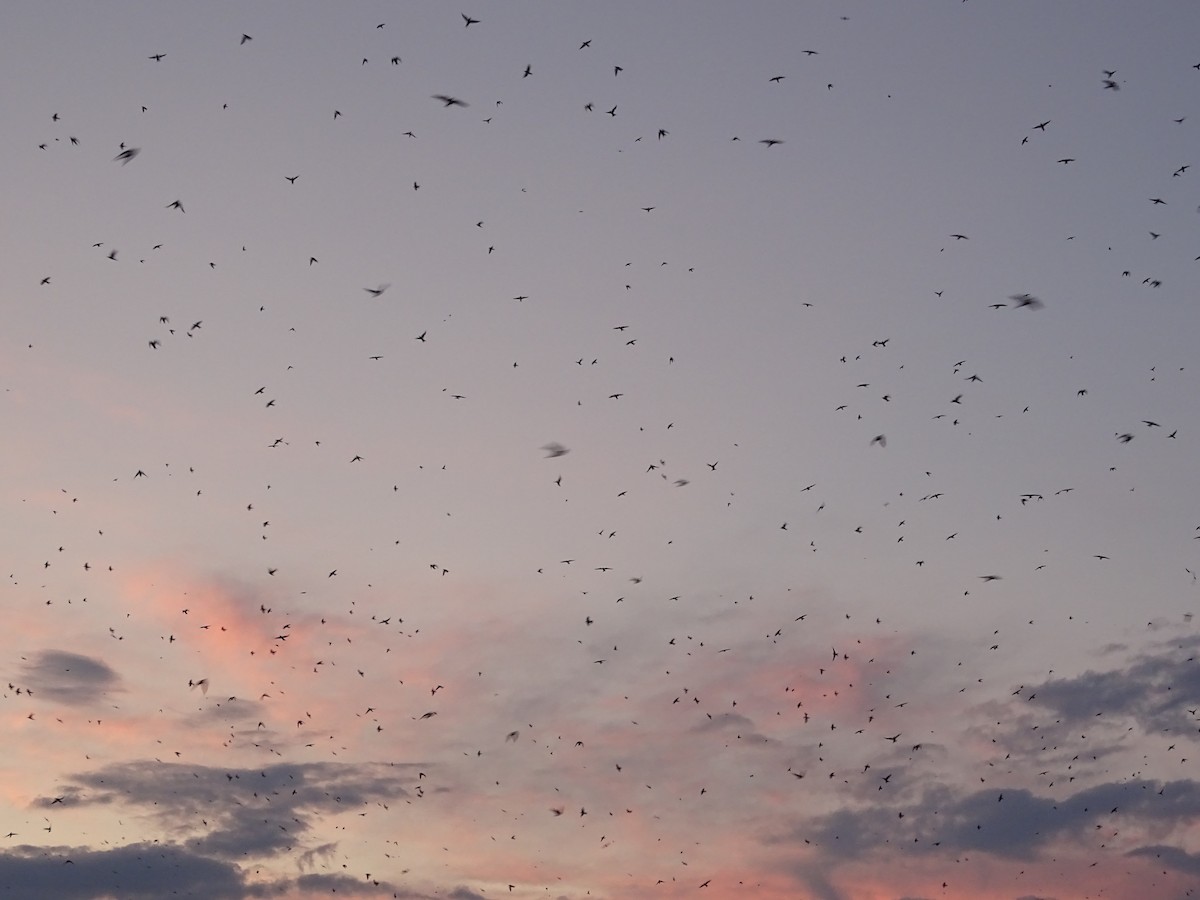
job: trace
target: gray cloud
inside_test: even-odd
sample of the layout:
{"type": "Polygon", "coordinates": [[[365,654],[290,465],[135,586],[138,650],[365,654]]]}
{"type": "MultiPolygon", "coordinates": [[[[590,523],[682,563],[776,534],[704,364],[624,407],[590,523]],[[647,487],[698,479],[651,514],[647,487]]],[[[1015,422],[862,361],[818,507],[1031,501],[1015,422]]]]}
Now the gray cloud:
{"type": "Polygon", "coordinates": [[[1169,867],[1193,875],[1200,876],[1200,854],[1190,853],[1178,847],[1159,845],[1152,845],[1129,851],[1128,856],[1152,858],[1169,867]]]}
{"type": "Polygon", "coordinates": [[[397,900],[431,900],[431,895],[423,892],[414,892],[402,889],[384,881],[378,880],[357,879],[342,875],[308,874],[300,876],[292,881],[280,882],[272,886],[273,889],[294,888],[307,894],[326,896],[339,893],[346,894],[352,892],[356,895],[376,895],[397,898],[397,900]]]}
{"type": "MultiPolygon", "coordinates": [[[[977,851],[1008,858],[1030,860],[1053,838],[1080,838],[1096,825],[1141,821],[1161,829],[1182,826],[1200,816],[1200,783],[1188,780],[1164,783],[1138,780],[1101,784],[1061,799],[1034,795],[1029,790],[999,787],[958,796],[943,786],[927,791],[918,802],[907,806],[882,805],[840,810],[818,818],[812,828],[793,834],[821,847],[825,853],[844,859],[864,857],[890,846],[900,845],[915,853],[977,851]]],[[[1176,867],[1184,869],[1196,863],[1175,856],[1176,867]]]]}
{"type": "Polygon", "coordinates": [[[1078,676],[1050,681],[1031,687],[1024,692],[1035,697],[1033,703],[1050,709],[1066,722],[1093,722],[1098,718],[1132,718],[1146,732],[1163,731],[1177,732],[1195,738],[1200,721],[1186,710],[1200,706],[1200,665],[1196,662],[1200,639],[1190,638],[1156,647],[1154,651],[1137,655],[1127,666],[1098,672],[1090,670],[1078,676]]]}
{"type": "MultiPolygon", "coordinates": [[[[412,891],[379,879],[358,879],[338,874],[310,874],[270,881],[248,881],[245,872],[233,863],[209,858],[173,844],[141,843],[101,851],[82,847],[45,848],[24,846],[0,853],[0,895],[9,900],[110,900],[116,896],[126,900],[157,900],[165,896],[214,900],[248,900],[297,892],[304,896],[328,896],[332,894],[391,897],[401,900],[428,900],[444,894],[412,891]]],[[[448,896],[483,900],[479,895],[457,887],[448,896]]]]}
{"type": "Polygon", "coordinates": [[[72,706],[87,706],[99,702],[106,693],[120,688],[120,679],[116,672],[100,660],[70,652],[57,650],[43,650],[22,666],[22,678],[26,686],[35,694],[62,704],[72,706]]]}
{"type": "MultiPolygon", "coordinates": [[[[75,806],[108,803],[145,808],[191,852],[220,859],[254,859],[294,851],[317,853],[321,848],[306,847],[319,821],[338,812],[362,812],[378,803],[408,795],[404,783],[410,768],[404,765],[280,764],[260,769],[226,769],[149,761],[133,761],[74,776],[62,792],[75,806]]],[[[44,797],[37,805],[49,806],[44,797]]]]}
{"type": "Polygon", "coordinates": [[[44,900],[50,896],[60,900],[98,900],[119,896],[127,900],[157,900],[163,896],[200,897],[215,900],[232,900],[265,895],[246,884],[243,874],[236,866],[195,854],[177,846],[148,844],[129,845],[109,850],[93,850],[85,848],[45,848],[23,847],[0,854],[0,894],[9,900],[44,900]]]}

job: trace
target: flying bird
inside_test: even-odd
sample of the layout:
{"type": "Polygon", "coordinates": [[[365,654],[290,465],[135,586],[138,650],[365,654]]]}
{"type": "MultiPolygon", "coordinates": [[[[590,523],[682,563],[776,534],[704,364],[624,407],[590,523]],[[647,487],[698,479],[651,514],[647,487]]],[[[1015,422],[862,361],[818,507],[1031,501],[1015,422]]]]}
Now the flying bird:
{"type": "Polygon", "coordinates": [[[1017,308],[1027,307],[1031,309],[1039,309],[1044,307],[1044,303],[1036,297],[1026,294],[1020,294],[1016,295],[1010,295],[1009,299],[1016,301],[1017,308]]]}

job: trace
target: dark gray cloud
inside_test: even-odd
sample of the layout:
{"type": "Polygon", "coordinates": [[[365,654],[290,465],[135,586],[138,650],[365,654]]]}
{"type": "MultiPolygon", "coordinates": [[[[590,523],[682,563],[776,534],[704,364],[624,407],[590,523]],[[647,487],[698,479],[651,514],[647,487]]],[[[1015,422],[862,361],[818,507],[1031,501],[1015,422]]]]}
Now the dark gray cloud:
{"type": "MultiPolygon", "coordinates": [[[[7,900],[110,900],[116,896],[126,900],[158,900],[163,897],[202,898],[206,900],[248,900],[289,894],[310,897],[340,895],[393,897],[399,900],[428,900],[446,894],[412,891],[379,879],[355,878],[339,874],[309,874],[269,881],[247,879],[246,873],[235,864],[199,855],[175,844],[141,843],[103,850],[80,847],[49,848],[24,846],[0,853],[0,895],[7,900]]],[[[448,896],[483,900],[479,895],[457,887],[448,896]]]]}
{"type": "MultiPolygon", "coordinates": [[[[270,857],[287,852],[316,853],[320,848],[308,847],[317,829],[339,812],[368,813],[375,805],[408,795],[405,783],[413,774],[406,765],[280,764],[259,769],[227,769],[150,761],[133,761],[74,776],[60,792],[73,805],[122,804],[145,809],[167,829],[170,836],[195,854],[227,860],[270,857]]],[[[37,805],[47,806],[54,801],[42,798],[37,805]]]]}
{"type": "Polygon", "coordinates": [[[101,660],[61,650],[43,650],[24,663],[21,676],[24,684],[33,694],[68,706],[83,706],[92,705],[100,701],[106,693],[120,689],[120,679],[117,673],[101,660]]]}
{"type": "Polygon", "coordinates": [[[1152,858],[1169,867],[1191,875],[1200,876],[1200,854],[1190,853],[1178,847],[1159,845],[1150,845],[1130,851],[1128,856],[1152,858]]]}
{"type": "Polygon", "coordinates": [[[98,900],[119,897],[129,900],[156,900],[165,896],[210,898],[214,900],[233,900],[266,895],[248,885],[241,871],[234,865],[195,854],[177,846],[145,843],[129,845],[107,850],[22,847],[0,854],[0,895],[9,900],[98,900]]]}
{"type": "Polygon", "coordinates": [[[1151,651],[1137,655],[1125,666],[1102,671],[1088,671],[1075,677],[1051,680],[1024,690],[1025,696],[1033,696],[1033,704],[1052,711],[1065,722],[1094,722],[1098,719],[1131,718],[1146,732],[1175,732],[1195,738],[1200,736],[1200,720],[1187,710],[1200,708],[1200,665],[1197,661],[1200,639],[1189,638],[1157,646],[1151,651]]]}
{"type": "MultiPolygon", "coordinates": [[[[977,851],[1012,859],[1033,860],[1051,840],[1081,838],[1098,825],[1121,827],[1135,821],[1153,825],[1159,830],[1185,826],[1200,815],[1200,782],[1186,780],[1163,783],[1135,779],[1129,782],[1100,784],[1060,799],[1036,795],[1027,790],[998,787],[959,796],[942,785],[926,792],[917,803],[902,806],[880,805],[835,811],[816,820],[813,827],[795,831],[794,838],[808,840],[829,854],[842,859],[860,858],[892,846],[901,846],[914,853],[977,851]]],[[[1177,856],[1179,869],[1195,863],[1177,856]]]]}
{"type": "Polygon", "coordinates": [[[385,896],[399,900],[432,900],[429,893],[409,891],[378,879],[357,879],[342,875],[328,874],[307,874],[290,881],[279,882],[271,886],[273,890],[292,889],[300,891],[304,896],[325,897],[338,894],[371,895],[385,896]]]}

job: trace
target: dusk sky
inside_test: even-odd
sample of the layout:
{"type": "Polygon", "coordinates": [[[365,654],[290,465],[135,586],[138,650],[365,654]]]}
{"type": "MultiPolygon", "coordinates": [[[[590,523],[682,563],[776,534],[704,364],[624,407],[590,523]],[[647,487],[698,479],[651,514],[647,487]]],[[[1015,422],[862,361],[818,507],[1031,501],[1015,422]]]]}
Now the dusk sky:
{"type": "Polygon", "coordinates": [[[0,756],[0,897],[18,900],[636,898],[852,900],[1179,898],[1200,893],[1200,352],[1200,5],[1180,0],[559,3],[14,2],[1,9],[0,356],[3,752],[0,756]]]}

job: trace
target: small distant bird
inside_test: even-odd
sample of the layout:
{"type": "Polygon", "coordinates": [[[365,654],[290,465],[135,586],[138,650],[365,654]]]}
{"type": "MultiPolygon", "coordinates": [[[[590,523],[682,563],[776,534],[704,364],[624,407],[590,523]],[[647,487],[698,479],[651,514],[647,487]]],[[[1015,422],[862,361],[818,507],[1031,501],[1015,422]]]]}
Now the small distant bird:
{"type": "Polygon", "coordinates": [[[480,20],[472,18],[465,14],[460,14],[462,17],[465,23],[464,27],[468,27],[472,24],[478,24],[480,20]]]}
{"type": "Polygon", "coordinates": [[[121,165],[125,165],[140,153],[140,148],[129,148],[124,150],[115,157],[113,161],[121,161],[121,165]]]}
{"type": "Polygon", "coordinates": [[[784,143],[784,141],[780,139],[762,139],[758,142],[765,145],[769,148],[775,145],[784,143]]]}
{"type": "Polygon", "coordinates": [[[551,458],[560,457],[568,453],[569,449],[557,442],[552,442],[540,448],[547,451],[546,458],[551,458]]]}
{"type": "Polygon", "coordinates": [[[376,288],[366,288],[362,289],[374,297],[378,297],[390,287],[390,283],[385,283],[376,288]]]}
{"type": "Polygon", "coordinates": [[[159,62],[164,58],[166,54],[162,53],[157,53],[147,58],[159,62]]]}
{"type": "Polygon", "coordinates": [[[447,95],[438,94],[440,95],[433,95],[433,99],[436,99],[444,103],[444,107],[459,106],[466,108],[469,104],[457,98],[447,95]]]}
{"type": "Polygon", "coordinates": [[[1028,307],[1032,309],[1041,309],[1045,304],[1037,298],[1028,294],[1020,294],[1018,295],[1010,295],[1010,299],[1016,301],[1017,308],[1028,307]]]}
{"type": "Polygon", "coordinates": [[[253,39],[250,35],[243,33],[240,38],[239,45],[243,45],[253,39]]]}

